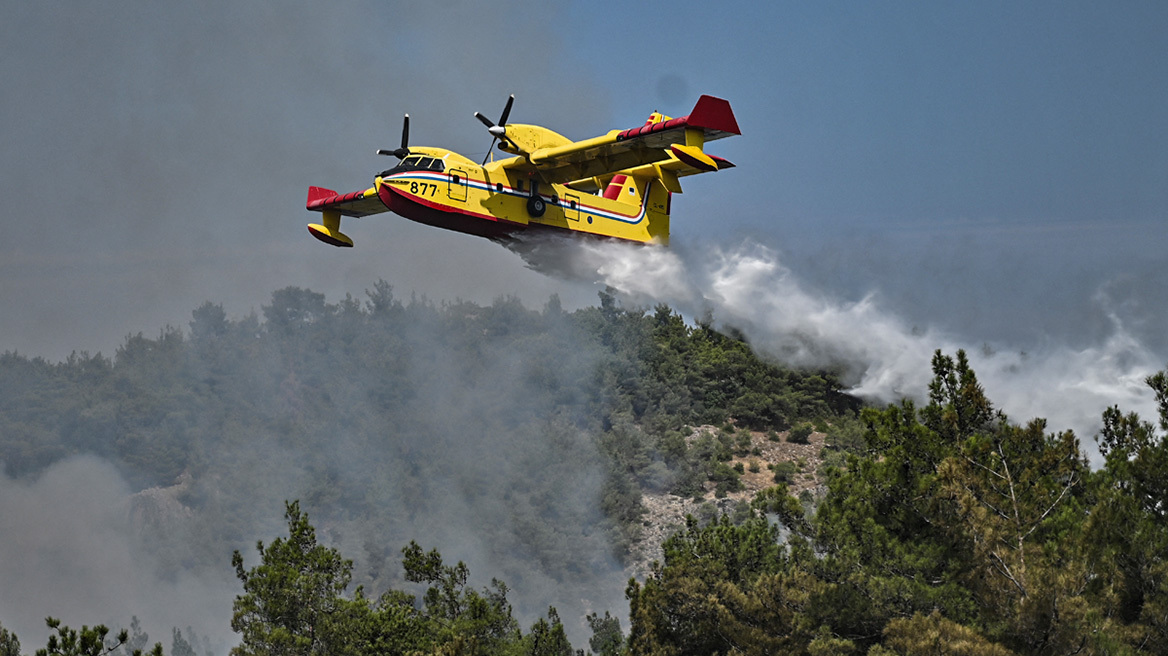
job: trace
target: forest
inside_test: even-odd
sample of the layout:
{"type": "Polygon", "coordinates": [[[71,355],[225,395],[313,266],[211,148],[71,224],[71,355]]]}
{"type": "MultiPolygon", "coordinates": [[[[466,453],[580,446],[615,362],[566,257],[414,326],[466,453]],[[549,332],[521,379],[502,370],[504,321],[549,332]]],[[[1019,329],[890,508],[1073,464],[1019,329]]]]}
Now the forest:
{"type": "MultiPolygon", "coordinates": [[[[0,457],[7,477],[30,480],[65,459],[88,454],[112,463],[133,489],[133,526],[164,571],[232,572],[237,582],[231,625],[238,639],[232,654],[572,654],[586,647],[595,654],[1111,654],[1168,652],[1168,505],[1168,373],[1148,377],[1161,408],[1158,425],[1116,407],[1101,409],[1103,429],[1095,439],[1104,464],[1092,470],[1079,437],[1033,417],[1019,423],[995,410],[964,352],[934,354],[932,382],[917,401],[868,408],[847,394],[835,370],[797,371],[756,355],[740,336],[684,319],[668,307],[626,307],[606,291],[597,306],[566,312],[554,296],[540,311],[507,297],[488,305],[400,298],[381,280],[362,298],[328,303],[322,294],[299,288],[279,289],[259,314],[234,319],[210,301],[194,310],[188,327],[128,336],[112,357],[79,353],[56,363],[11,352],[0,355],[0,457]],[[687,520],[663,545],[663,555],[643,577],[628,577],[631,549],[643,537],[643,494],[695,497],[735,490],[737,471],[727,465],[751,432],[805,434],[812,426],[826,434],[821,485],[814,494],[793,495],[777,469],[774,486],[724,512],[687,520]],[[707,439],[686,439],[698,425],[717,429],[707,439]]],[[[141,636],[50,621],[46,654],[128,653],[149,648],[141,636]]],[[[0,656],[25,654],[15,634],[0,627],[0,656]]],[[[176,627],[167,653],[197,653],[176,627]]]]}

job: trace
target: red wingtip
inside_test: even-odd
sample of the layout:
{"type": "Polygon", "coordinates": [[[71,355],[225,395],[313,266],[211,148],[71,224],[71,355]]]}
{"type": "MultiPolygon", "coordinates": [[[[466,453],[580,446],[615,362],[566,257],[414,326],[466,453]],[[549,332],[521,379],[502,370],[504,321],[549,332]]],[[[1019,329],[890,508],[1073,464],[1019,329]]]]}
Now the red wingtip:
{"type": "Polygon", "coordinates": [[[333,197],[337,195],[337,191],[330,190],[322,187],[310,186],[308,192],[306,205],[310,205],[315,201],[333,197]]]}
{"type": "Polygon", "coordinates": [[[728,100],[702,94],[688,117],[688,126],[716,130],[740,136],[741,133],[728,100]]]}

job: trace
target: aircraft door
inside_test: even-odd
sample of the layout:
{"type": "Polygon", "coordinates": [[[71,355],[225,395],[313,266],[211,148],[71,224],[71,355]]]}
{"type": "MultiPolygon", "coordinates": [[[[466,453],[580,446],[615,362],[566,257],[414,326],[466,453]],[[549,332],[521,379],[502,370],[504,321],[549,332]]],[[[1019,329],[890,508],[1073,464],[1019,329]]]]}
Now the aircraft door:
{"type": "Polygon", "coordinates": [[[467,193],[468,179],[465,171],[452,168],[447,171],[448,181],[448,195],[449,199],[457,201],[465,201],[467,198],[467,193]]]}
{"type": "Polygon", "coordinates": [[[579,221],[579,198],[573,194],[565,194],[561,202],[565,216],[570,221],[579,221]]]}

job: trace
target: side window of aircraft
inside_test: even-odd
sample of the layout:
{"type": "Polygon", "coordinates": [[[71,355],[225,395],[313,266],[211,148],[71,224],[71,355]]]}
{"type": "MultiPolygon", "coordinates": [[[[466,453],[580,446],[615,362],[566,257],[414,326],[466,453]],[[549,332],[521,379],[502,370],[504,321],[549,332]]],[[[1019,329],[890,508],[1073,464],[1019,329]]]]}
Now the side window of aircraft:
{"type": "Polygon", "coordinates": [[[416,166],[417,170],[426,170],[430,169],[433,163],[434,159],[429,157],[422,157],[418,162],[416,166]]]}
{"type": "Polygon", "coordinates": [[[430,170],[441,172],[445,170],[445,163],[443,159],[434,158],[430,166],[430,170]]]}

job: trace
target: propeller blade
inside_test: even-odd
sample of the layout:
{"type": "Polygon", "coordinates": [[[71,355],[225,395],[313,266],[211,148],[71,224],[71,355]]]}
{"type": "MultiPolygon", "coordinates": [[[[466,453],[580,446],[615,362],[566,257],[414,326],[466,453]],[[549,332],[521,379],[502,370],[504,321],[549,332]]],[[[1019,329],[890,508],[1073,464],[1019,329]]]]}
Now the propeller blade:
{"type": "Polygon", "coordinates": [[[504,137],[506,133],[506,124],[514,102],[514,94],[509,96],[499,120],[498,124],[494,123],[490,119],[478,112],[473,113],[476,118],[487,127],[489,133],[494,137],[483,161],[483,165],[485,165],[490,156],[492,150],[499,139],[504,137]]]}
{"type": "Polygon", "coordinates": [[[404,116],[401,147],[393,150],[381,149],[377,151],[377,155],[393,155],[402,160],[410,154],[408,147],[409,127],[409,116],[408,113],[404,116]]]}
{"type": "Polygon", "coordinates": [[[498,125],[503,126],[506,124],[515,98],[513,94],[509,96],[509,97],[502,114],[498,122],[498,125]]]}

